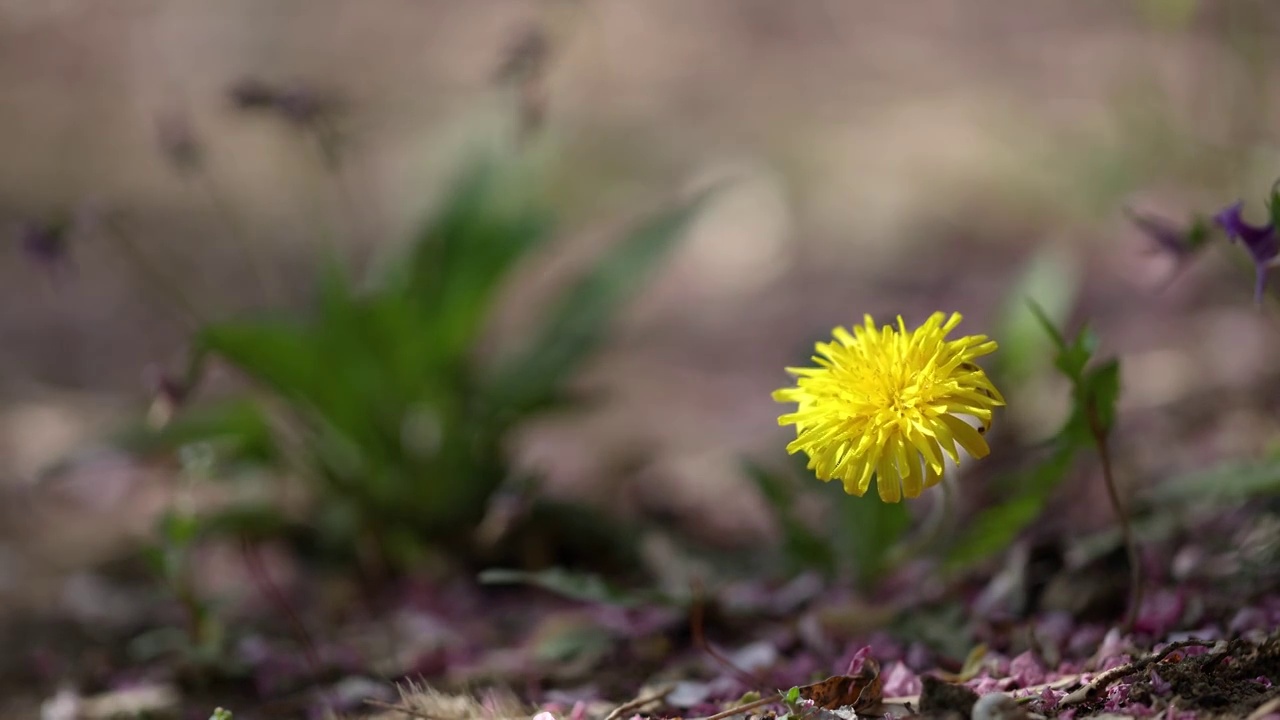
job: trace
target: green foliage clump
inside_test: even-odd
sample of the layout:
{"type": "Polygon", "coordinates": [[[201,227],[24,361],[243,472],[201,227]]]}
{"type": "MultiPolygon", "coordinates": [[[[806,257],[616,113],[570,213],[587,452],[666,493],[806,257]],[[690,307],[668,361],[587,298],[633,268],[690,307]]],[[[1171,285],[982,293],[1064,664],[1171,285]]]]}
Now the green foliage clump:
{"type": "MultiPolygon", "coordinates": [[[[496,162],[484,162],[465,171],[395,262],[388,263],[367,288],[358,288],[335,261],[324,267],[315,311],[307,317],[261,317],[206,324],[196,333],[188,381],[196,380],[210,360],[224,362],[255,383],[256,393],[184,412],[162,428],[132,439],[136,447],[179,447],[201,442],[217,449],[222,464],[301,475],[312,490],[314,512],[305,520],[331,548],[344,549],[373,538],[393,564],[408,561],[427,544],[465,553],[494,493],[512,477],[505,451],[510,432],[533,416],[569,405],[567,382],[603,341],[616,312],[673,245],[694,216],[700,199],[684,202],[643,220],[566,290],[523,346],[496,359],[477,358],[477,345],[497,295],[514,269],[553,235],[553,213],[529,191],[533,185],[496,162]]],[[[276,514],[237,508],[232,516],[270,532],[276,514]]]]}

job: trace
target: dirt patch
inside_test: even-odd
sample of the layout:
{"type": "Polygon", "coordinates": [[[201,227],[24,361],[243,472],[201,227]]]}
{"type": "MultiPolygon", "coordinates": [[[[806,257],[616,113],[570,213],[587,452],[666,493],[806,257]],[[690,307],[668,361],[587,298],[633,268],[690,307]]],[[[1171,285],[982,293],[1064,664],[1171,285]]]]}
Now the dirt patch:
{"type": "Polygon", "coordinates": [[[926,675],[922,677],[922,691],[920,697],[920,713],[923,717],[934,718],[969,718],[978,698],[977,693],[970,688],[963,685],[949,683],[932,676],[926,675]]]}
{"type": "Polygon", "coordinates": [[[1170,662],[1177,654],[1154,666],[1130,687],[1128,699],[1158,707],[1172,705],[1180,710],[1191,710],[1213,717],[1246,717],[1265,702],[1280,696],[1280,689],[1272,684],[1280,675],[1280,634],[1274,634],[1259,646],[1242,639],[1233,640],[1223,649],[1170,662]]]}

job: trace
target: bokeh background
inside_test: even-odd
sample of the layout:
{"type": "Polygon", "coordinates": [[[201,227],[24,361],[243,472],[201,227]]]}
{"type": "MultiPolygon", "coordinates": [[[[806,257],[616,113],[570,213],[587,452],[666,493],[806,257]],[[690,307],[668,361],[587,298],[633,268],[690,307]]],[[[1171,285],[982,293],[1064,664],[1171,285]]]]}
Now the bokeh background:
{"type": "MultiPolygon", "coordinates": [[[[1253,219],[1276,173],[1274,38],[1280,11],[1260,0],[1088,0],[1030,4],[1009,0],[924,0],[908,3],[825,0],[558,0],[554,1],[340,0],[3,0],[0,4],[0,221],[8,227],[57,214],[117,217],[159,272],[217,313],[308,303],[319,246],[336,236],[359,265],[403,241],[469,146],[512,142],[523,95],[494,76],[531,32],[546,37],[545,108],[535,150],[555,159],[549,187],[565,231],[512,282],[491,327],[494,346],[521,332],[561,280],[597,253],[624,221],[686,189],[732,179],[615,327],[610,343],[579,381],[608,399],[591,410],[527,427],[514,452],[556,492],[609,504],[624,516],[673,518],[710,541],[728,545],[777,532],[738,463],[744,455],[776,463],[788,436],[769,397],[814,339],[865,314],[918,322],[936,309],[961,311],[969,332],[991,332],[1015,288],[1055,297],[1098,330],[1105,352],[1124,359],[1120,463],[1143,479],[1261,453],[1275,430],[1277,319],[1252,307],[1252,274],[1241,256],[1211,252],[1161,290],[1172,264],[1124,219],[1127,206],[1179,219],[1247,197],[1253,219]],[[298,132],[234,108],[229,90],[247,77],[284,84],[338,100],[344,142],[338,171],[329,171],[298,132]],[[191,132],[203,148],[207,180],[177,174],[160,140],[175,127],[191,132]],[[267,266],[269,283],[258,283],[227,225],[238,222],[267,266]]],[[[0,613],[74,601],[90,568],[144,538],[167,499],[171,469],[84,450],[148,406],[147,368],[180,363],[189,330],[169,301],[106,234],[87,230],[71,244],[69,267],[52,274],[24,253],[16,229],[0,247],[0,476],[7,499],[0,510],[0,613]],[[84,457],[52,481],[41,470],[74,452],[84,457]]],[[[1046,434],[1063,418],[1062,385],[1024,387],[1007,413],[1009,421],[1046,434]]],[[[1102,522],[1105,505],[1076,502],[1067,511],[1102,522]]]]}

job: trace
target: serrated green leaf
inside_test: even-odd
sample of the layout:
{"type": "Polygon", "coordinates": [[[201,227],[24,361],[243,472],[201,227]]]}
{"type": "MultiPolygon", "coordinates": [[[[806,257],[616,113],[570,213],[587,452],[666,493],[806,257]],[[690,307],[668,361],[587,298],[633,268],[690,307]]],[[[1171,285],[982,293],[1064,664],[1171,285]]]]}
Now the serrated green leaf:
{"type": "Polygon", "coordinates": [[[528,346],[499,365],[488,383],[490,405],[512,414],[522,414],[544,402],[564,384],[590,354],[600,346],[610,323],[624,303],[640,288],[651,272],[673,247],[696,216],[709,194],[703,193],[695,198],[647,219],[634,228],[561,296],[528,346]]]}
{"type": "Polygon", "coordinates": [[[795,488],[783,478],[753,463],[745,463],[746,471],[768,501],[782,533],[782,553],[796,571],[814,569],[828,576],[834,575],[837,569],[838,559],[830,537],[814,530],[815,522],[810,518],[798,517],[793,509],[795,488]]]}
{"type": "Polygon", "coordinates": [[[884,503],[872,492],[862,498],[847,496],[838,482],[828,483],[828,493],[840,495],[838,516],[839,553],[849,560],[858,582],[864,587],[869,587],[885,572],[890,555],[911,525],[911,517],[906,503],[884,503]]]}
{"type": "Polygon", "coordinates": [[[1060,438],[1053,452],[1046,460],[1027,472],[1018,474],[1013,482],[1008,483],[1012,496],[978,513],[967,525],[965,530],[946,554],[945,565],[953,570],[971,566],[1007,548],[1020,533],[1040,516],[1050,497],[1066,476],[1079,447],[1077,443],[1060,438]]]}

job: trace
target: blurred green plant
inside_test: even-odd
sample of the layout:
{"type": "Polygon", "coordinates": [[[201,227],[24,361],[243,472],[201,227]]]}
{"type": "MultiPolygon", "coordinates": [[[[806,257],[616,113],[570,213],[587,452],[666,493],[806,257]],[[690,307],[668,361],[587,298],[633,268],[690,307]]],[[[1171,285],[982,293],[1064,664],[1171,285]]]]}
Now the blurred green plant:
{"type": "Polygon", "coordinates": [[[611,320],[691,223],[705,194],[643,219],[561,295],[528,343],[496,360],[477,357],[477,343],[500,288],[519,263],[551,237],[553,213],[534,196],[535,182],[495,160],[472,164],[459,178],[401,256],[376,275],[367,290],[357,289],[332,259],[322,272],[317,308],[309,317],[264,317],[206,324],[196,334],[186,386],[195,385],[210,360],[225,362],[256,383],[259,393],[183,412],[159,429],[131,433],[128,445],[149,451],[203,442],[218,450],[221,463],[295,473],[309,481],[313,504],[307,521],[331,550],[349,550],[372,541],[392,567],[410,563],[428,545],[464,555],[495,491],[510,478],[505,446],[512,430],[534,415],[571,406],[568,380],[603,342],[611,320]]]}
{"type": "MultiPolygon", "coordinates": [[[[1097,336],[1087,327],[1081,329],[1072,340],[1067,340],[1044,310],[1034,301],[1028,305],[1055,349],[1054,366],[1071,384],[1071,411],[1062,428],[1044,444],[1049,452],[1046,458],[1032,467],[1003,479],[996,490],[1001,502],[979,512],[967,525],[946,556],[946,564],[953,569],[963,568],[985,559],[1007,547],[1019,533],[1039,517],[1050,497],[1068,473],[1080,451],[1092,448],[1099,452],[1106,480],[1114,502],[1118,505],[1112,476],[1108,440],[1114,422],[1119,390],[1119,362],[1115,358],[1099,363],[1093,362],[1098,343],[1097,336]]],[[[1127,517],[1121,514],[1122,522],[1127,526],[1127,517]]]]}
{"type": "Polygon", "coordinates": [[[194,443],[183,447],[179,454],[181,485],[171,506],[157,518],[154,542],[143,550],[144,559],[180,605],[186,621],[183,630],[164,628],[140,635],[131,642],[130,652],[139,659],[153,659],[162,655],[177,656],[189,667],[198,670],[213,667],[225,658],[226,640],[225,628],[217,617],[214,605],[197,591],[194,575],[197,571],[193,555],[205,530],[200,516],[195,510],[192,495],[195,485],[207,478],[211,468],[212,456],[210,448],[200,443],[194,443]]]}
{"type": "Polygon", "coordinates": [[[852,576],[860,587],[868,588],[890,567],[894,552],[910,525],[910,515],[906,503],[850,502],[839,483],[814,483],[801,478],[812,478],[804,457],[793,456],[792,471],[775,471],[750,461],[744,462],[744,470],[764,497],[782,534],[781,558],[787,571],[793,573],[816,569],[828,577],[852,576]],[[821,513],[823,517],[812,517],[815,512],[821,513]]]}

